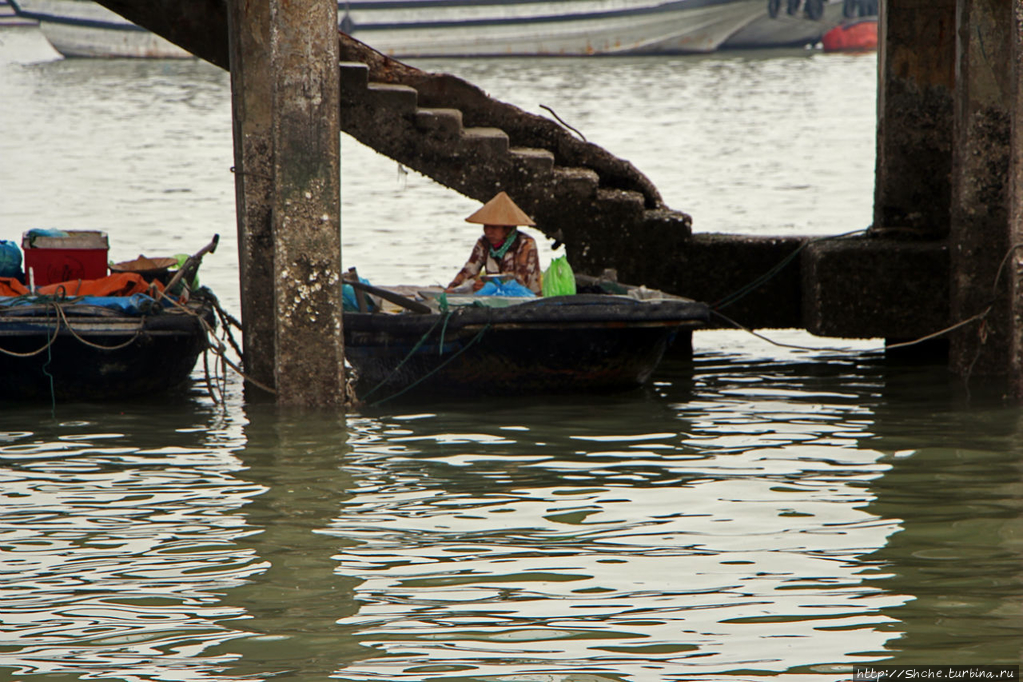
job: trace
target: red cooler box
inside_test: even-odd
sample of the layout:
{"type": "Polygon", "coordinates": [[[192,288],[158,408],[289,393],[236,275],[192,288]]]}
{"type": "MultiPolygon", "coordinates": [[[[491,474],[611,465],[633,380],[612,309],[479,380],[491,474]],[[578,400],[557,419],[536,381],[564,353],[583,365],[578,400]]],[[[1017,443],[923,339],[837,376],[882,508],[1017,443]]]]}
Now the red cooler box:
{"type": "Polygon", "coordinates": [[[31,232],[23,234],[24,269],[27,283],[29,279],[29,269],[33,271],[35,285],[39,286],[66,281],[96,279],[107,276],[108,250],[108,239],[106,233],[97,231],[68,231],[58,236],[31,232]]]}

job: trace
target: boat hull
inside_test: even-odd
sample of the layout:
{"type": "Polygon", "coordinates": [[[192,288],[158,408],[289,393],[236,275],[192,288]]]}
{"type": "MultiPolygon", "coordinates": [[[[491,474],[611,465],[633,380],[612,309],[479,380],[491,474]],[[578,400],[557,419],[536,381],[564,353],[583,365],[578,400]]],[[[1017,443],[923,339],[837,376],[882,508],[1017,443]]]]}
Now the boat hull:
{"type": "Polygon", "coordinates": [[[175,59],[194,58],[190,53],[159,36],[133,24],[114,12],[89,0],[10,0],[21,16],[38,21],[40,30],[57,52],[66,57],[105,58],[148,58],[175,59]]]}
{"type": "Polygon", "coordinates": [[[758,17],[743,28],[727,38],[721,45],[721,49],[758,49],[811,46],[820,42],[822,36],[844,20],[843,3],[837,0],[833,1],[824,6],[822,17],[818,19],[808,18],[801,9],[791,16],[784,9],[772,18],[766,8],[762,9],[758,17]]]}
{"type": "Polygon", "coordinates": [[[825,52],[867,52],[876,50],[878,45],[878,23],[876,18],[864,18],[839,25],[827,33],[822,39],[823,48],[825,52]]]}
{"type": "Polygon", "coordinates": [[[449,314],[395,315],[344,313],[345,354],[356,371],[358,398],[370,403],[403,394],[451,394],[468,395],[546,393],[585,390],[612,390],[639,386],[649,379],[676,334],[704,325],[709,314],[705,305],[686,301],[652,304],[626,300],[607,301],[613,296],[584,296],[550,299],[503,309],[461,309],[449,314]]]}
{"type": "Polygon", "coordinates": [[[195,366],[198,356],[207,346],[207,335],[200,316],[212,327],[214,320],[209,307],[194,307],[190,313],[165,312],[141,317],[115,314],[106,309],[62,304],[62,314],[52,305],[8,307],[0,313],[0,370],[6,389],[2,399],[6,401],[56,400],[62,402],[112,400],[163,393],[185,382],[195,366]]]}
{"type": "MultiPolygon", "coordinates": [[[[730,37],[763,13],[763,0],[501,0],[480,3],[468,0],[366,0],[339,3],[340,28],[383,54],[401,58],[430,57],[562,56],[713,53],[730,37]]],[[[42,32],[58,52],[68,57],[121,57],[186,58],[192,55],[90,0],[11,0],[23,16],[39,21],[42,32]]]]}
{"type": "Polygon", "coordinates": [[[27,27],[33,27],[37,26],[37,22],[33,20],[22,17],[15,12],[13,6],[6,0],[0,0],[0,28],[27,27]]]}
{"type": "Polygon", "coordinates": [[[569,2],[526,2],[519,0],[483,4],[474,8],[471,3],[449,0],[444,2],[400,3],[372,2],[343,3],[340,18],[342,30],[386,55],[402,58],[422,57],[511,56],[561,56],[713,53],[726,39],[762,13],[763,0],[678,0],[674,2],[653,1],[589,0],[569,2]]]}

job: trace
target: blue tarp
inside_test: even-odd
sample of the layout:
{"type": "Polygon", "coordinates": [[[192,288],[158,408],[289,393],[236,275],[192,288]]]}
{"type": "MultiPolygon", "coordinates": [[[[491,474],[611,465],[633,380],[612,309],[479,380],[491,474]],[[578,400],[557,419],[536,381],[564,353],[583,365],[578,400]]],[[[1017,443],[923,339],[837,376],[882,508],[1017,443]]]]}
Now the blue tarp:
{"type": "Polygon", "coordinates": [[[101,307],[118,311],[126,315],[142,315],[162,307],[156,300],[145,294],[140,293],[129,296],[113,297],[85,296],[86,297],[59,298],[38,296],[0,297],[0,307],[13,307],[21,305],[36,305],[57,302],[64,306],[83,305],[101,307]]]}
{"type": "Polygon", "coordinates": [[[526,297],[536,297],[535,293],[517,281],[512,279],[507,281],[490,280],[480,289],[476,293],[476,295],[487,296],[526,297]]]}
{"type": "MultiPolygon", "coordinates": [[[[343,311],[358,312],[359,308],[355,290],[350,284],[343,284],[343,311]]],[[[373,310],[375,306],[367,294],[366,299],[369,310],[373,310]]],[[[370,286],[371,283],[366,279],[359,277],[359,281],[370,286]]]]}

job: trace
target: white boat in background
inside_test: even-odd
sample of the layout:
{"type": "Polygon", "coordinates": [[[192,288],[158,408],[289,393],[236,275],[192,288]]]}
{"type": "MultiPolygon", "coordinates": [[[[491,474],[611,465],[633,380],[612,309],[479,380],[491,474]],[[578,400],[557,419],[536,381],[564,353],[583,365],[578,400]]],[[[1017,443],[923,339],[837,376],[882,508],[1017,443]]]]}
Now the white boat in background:
{"type": "MultiPolygon", "coordinates": [[[[763,14],[764,0],[361,0],[342,2],[338,10],[340,29],[385,54],[397,57],[561,56],[702,53],[713,52],[730,36],[763,14]]],[[[21,15],[39,21],[43,33],[57,51],[67,57],[188,57],[188,53],[89,0],[10,0],[21,15]]]]}
{"type": "Polygon", "coordinates": [[[66,57],[131,58],[193,58],[193,55],[159,36],[138,26],[91,0],[8,0],[19,17],[39,22],[40,30],[56,51],[66,57]]]}
{"type": "MultiPolygon", "coordinates": [[[[340,2],[337,11],[341,30],[385,54],[400,58],[453,57],[630,55],[708,53],[723,48],[757,48],[812,44],[841,21],[844,5],[877,0],[357,0],[340,2]]],[[[189,58],[191,54],[91,0],[8,0],[22,18],[38,21],[43,34],[58,52],[67,57],[114,57],[189,58]]]]}
{"type": "Polygon", "coordinates": [[[764,0],[502,0],[356,0],[339,4],[340,29],[384,54],[397,57],[550,56],[627,55],[705,53],[716,51],[726,39],[764,13],[764,0]]]}
{"type": "Polygon", "coordinates": [[[14,10],[13,6],[6,0],[0,0],[0,27],[33,27],[37,25],[36,21],[19,16],[14,10]]]}

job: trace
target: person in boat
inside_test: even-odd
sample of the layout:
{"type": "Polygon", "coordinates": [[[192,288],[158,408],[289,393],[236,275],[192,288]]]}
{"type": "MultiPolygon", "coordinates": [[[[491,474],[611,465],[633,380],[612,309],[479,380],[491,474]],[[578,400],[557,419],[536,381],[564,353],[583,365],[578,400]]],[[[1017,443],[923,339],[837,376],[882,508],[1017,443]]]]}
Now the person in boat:
{"type": "Polygon", "coordinates": [[[482,224],[484,233],[475,244],[466,263],[447,287],[448,292],[459,290],[468,282],[472,280],[472,288],[475,292],[484,286],[483,275],[513,275],[518,282],[539,295],[541,291],[541,274],[537,245],[533,238],[518,230],[518,226],[534,226],[535,222],[515,204],[503,190],[472,215],[466,218],[466,222],[482,224]]]}

